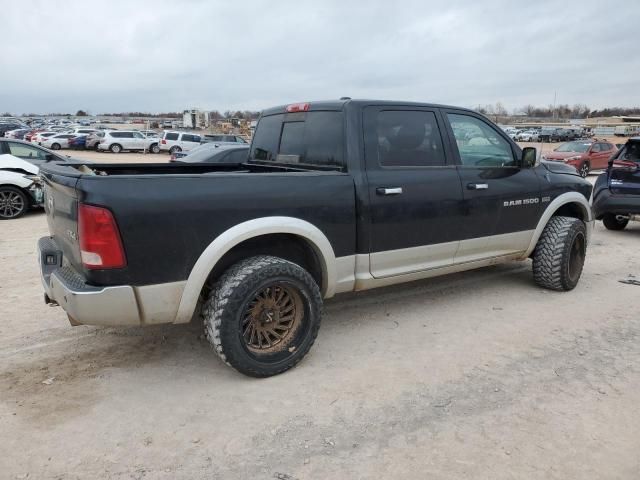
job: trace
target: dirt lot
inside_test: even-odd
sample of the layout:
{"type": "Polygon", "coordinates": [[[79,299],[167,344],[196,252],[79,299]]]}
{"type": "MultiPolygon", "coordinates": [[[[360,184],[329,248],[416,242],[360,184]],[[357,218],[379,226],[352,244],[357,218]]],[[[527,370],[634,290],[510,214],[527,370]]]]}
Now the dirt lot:
{"type": "Polygon", "coordinates": [[[293,371],[264,381],[245,378],[219,362],[195,325],[120,329],[69,326],[61,309],[44,306],[35,255],[35,240],[48,232],[43,214],[35,211],[22,219],[0,223],[0,478],[69,479],[105,478],[128,479],[355,479],[359,478],[418,479],[636,479],[640,477],[640,287],[618,283],[630,274],[640,278],[640,223],[622,232],[608,232],[598,222],[580,285],[571,293],[548,292],[534,286],[528,261],[337,298],[329,302],[318,340],[310,355],[293,371]]]}

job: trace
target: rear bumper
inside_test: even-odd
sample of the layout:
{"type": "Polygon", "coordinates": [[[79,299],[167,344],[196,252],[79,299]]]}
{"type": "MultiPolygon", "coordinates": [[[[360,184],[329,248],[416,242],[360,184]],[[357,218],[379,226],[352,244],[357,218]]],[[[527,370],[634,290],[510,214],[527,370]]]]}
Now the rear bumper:
{"type": "Polygon", "coordinates": [[[595,218],[599,220],[607,213],[623,215],[634,214],[640,214],[640,196],[634,195],[614,195],[607,189],[602,189],[593,202],[593,209],[595,218]]]}
{"type": "Polygon", "coordinates": [[[96,286],[87,284],[84,278],[69,265],[63,266],[62,253],[52,238],[43,236],[38,242],[38,250],[41,279],[45,293],[45,299],[47,303],[60,305],[66,312],[72,325],[135,326],[174,322],[184,286],[186,282],[176,282],[138,287],[128,285],[110,286],[96,286]]]}

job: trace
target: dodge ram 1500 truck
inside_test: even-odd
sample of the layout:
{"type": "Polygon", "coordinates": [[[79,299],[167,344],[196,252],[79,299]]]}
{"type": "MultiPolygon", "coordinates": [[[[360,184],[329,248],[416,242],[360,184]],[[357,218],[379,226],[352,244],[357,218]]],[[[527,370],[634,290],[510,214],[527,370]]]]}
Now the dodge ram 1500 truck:
{"type": "Polygon", "coordinates": [[[246,161],[232,164],[44,164],[45,207],[51,236],[39,240],[39,258],[46,302],[63,306],[72,325],[144,325],[185,322],[203,317],[207,338],[223,361],[250,377],[279,374],[296,365],[311,348],[319,329],[323,301],[339,293],[373,288],[532,257],[534,282],[549,289],[572,290],[580,279],[593,220],[589,203],[592,186],[567,165],[537,163],[535,148],[520,149],[503,131],[479,113],[455,107],[419,103],[346,100],[292,104],[262,111],[246,161]]]}

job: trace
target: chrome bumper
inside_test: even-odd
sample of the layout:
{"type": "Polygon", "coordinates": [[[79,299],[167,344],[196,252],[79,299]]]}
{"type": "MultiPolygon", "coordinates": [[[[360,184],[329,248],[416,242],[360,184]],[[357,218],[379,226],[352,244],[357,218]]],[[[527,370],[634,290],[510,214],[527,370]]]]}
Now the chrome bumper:
{"type": "Polygon", "coordinates": [[[185,282],[179,282],[137,287],[126,285],[102,287],[87,284],[84,278],[69,265],[63,266],[62,253],[50,237],[42,237],[38,243],[38,250],[41,279],[45,293],[45,302],[59,305],[65,310],[72,325],[82,324],[104,326],[132,326],[165,323],[171,323],[175,320],[177,309],[184,287],[185,282]]]}

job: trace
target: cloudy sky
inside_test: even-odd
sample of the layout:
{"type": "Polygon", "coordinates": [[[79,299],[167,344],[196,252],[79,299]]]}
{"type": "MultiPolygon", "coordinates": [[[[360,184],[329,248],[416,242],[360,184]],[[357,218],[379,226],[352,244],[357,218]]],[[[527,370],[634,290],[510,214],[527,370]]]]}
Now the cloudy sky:
{"type": "Polygon", "coordinates": [[[0,55],[0,112],[73,112],[87,108],[93,114],[109,111],[176,111],[191,107],[210,109],[259,109],[287,102],[336,98],[343,96],[437,102],[471,107],[501,102],[510,109],[527,104],[549,105],[557,91],[558,103],[585,103],[594,108],[606,106],[640,106],[640,60],[633,26],[640,17],[640,1],[618,1],[610,12],[603,1],[496,1],[458,0],[436,1],[371,0],[219,1],[70,0],[62,1],[3,1],[1,10],[3,45],[0,55]]]}

